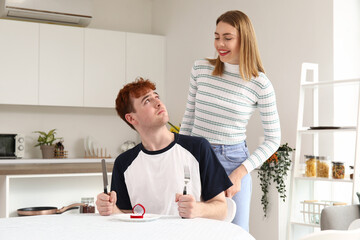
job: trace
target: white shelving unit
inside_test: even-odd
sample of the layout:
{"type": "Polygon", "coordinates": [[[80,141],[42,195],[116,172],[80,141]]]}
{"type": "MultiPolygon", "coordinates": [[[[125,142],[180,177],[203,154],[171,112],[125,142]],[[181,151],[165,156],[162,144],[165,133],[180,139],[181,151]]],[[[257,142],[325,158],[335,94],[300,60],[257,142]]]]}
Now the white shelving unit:
{"type": "MultiPolygon", "coordinates": [[[[319,82],[318,73],[318,65],[310,63],[303,63],[301,73],[300,93],[299,100],[295,158],[293,165],[293,170],[291,182],[290,215],[288,221],[287,239],[297,239],[301,236],[315,231],[319,231],[319,223],[305,223],[301,217],[301,201],[308,200],[334,200],[332,199],[314,199],[314,196],[319,197],[315,190],[317,184],[331,184],[331,190],[334,184],[341,184],[341,187],[347,188],[351,188],[351,192],[352,196],[349,196],[349,204],[354,204],[358,203],[356,192],[360,192],[360,184],[359,180],[360,168],[360,107],[360,79],[340,80],[333,81],[319,82]],[[302,148],[305,143],[304,137],[311,138],[313,155],[319,155],[319,147],[323,134],[331,134],[339,132],[355,132],[355,154],[353,163],[354,167],[353,179],[350,179],[349,175],[345,175],[345,179],[331,179],[331,164],[329,171],[330,178],[310,177],[304,177],[304,169],[302,169],[301,159],[304,158],[302,148]],[[312,90],[312,100],[309,102],[312,103],[312,126],[319,126],[319,88],[324,87],[333,87],[342,86],[347,84],[351,84],[355,87],[359,88],[358,98],[357,107],[357,117],[355,126],[347,126],[336,129],[322,129],[313,130],[308,126],[304,126],[304,113],[305,103],[309,104],[305,90],[308,89],[312,90]],[[307,81],[307,74],[309,70],[312,71],[312,82],[307,81]]],[[[336,196],[332,192],[331,196],[336,196]]]]}

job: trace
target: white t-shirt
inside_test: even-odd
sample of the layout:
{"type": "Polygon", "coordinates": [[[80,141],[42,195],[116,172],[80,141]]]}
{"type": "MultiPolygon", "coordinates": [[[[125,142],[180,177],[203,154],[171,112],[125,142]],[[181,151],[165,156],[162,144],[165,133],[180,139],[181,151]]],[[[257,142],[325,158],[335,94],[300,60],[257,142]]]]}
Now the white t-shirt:
{"type": "Polygon", "coordinates": [[[175,134],[175,139],[170,145],[163,149],[158,151],[148,151],[140,144],[133,148],[122,154],[116,159],[113,171],[111,189],[117,193],[117,205],[120,209],[127,210],[132,209],[133,206],[140,203],[145,207],[147,213],[170,215],[178,215],[177,204],[175,200],[176,193],[182,193],[184,188],[184,167],[187,165],[190,169],[190,181],[187,185],[187,193],[193,195],[197,201],[206,201],[214,197],[231,186],[232,184],[223,168],[212,149],[208,141],[203,138],[175,134]]]}

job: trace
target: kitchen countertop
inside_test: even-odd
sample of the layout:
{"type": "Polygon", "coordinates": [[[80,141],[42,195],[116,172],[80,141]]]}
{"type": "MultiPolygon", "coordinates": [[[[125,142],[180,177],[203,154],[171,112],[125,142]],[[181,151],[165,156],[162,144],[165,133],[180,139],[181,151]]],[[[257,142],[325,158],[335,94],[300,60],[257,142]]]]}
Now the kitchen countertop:
{"type": "MultiPolygon", "coordinates": [[[[35,163],[40,164],[44,164],[63,163],[100,163],[102,158],[90,158],[92,159],[86,158],[66,158],[60,159],[53,158],[55,159],[0,159],[0,166],[4,164],[35,164],[35,163]]],[[[104,158],[108,164],[108,162],[114,163],[115,159],[113,158],[104,158]]]]}
{"type": "MultiPolygon", "coordinates": [[[[11,175],[34,174],[58,174],[81,173],[102,173],[101,159],[0,159],[0,175],[11,175]]],[[[114,159],[106,159],[108,173],[111,173],[113,168],[114,163],[114,159]]]]}

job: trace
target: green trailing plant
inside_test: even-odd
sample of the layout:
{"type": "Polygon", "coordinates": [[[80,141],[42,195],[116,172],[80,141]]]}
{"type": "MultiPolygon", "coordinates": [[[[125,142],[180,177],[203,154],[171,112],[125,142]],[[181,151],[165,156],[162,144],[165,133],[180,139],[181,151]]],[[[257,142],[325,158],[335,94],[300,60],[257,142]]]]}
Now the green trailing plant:
{"type": "Polygon", "coordinates": [[[279,194],[281,199],[285,202],[286,198],[286,186],[285,181],[289,172],[291,164],[291,155],[290,157],[291,152],[295,150],[288,146],[288,143],[287,143],[280,146],[276,152],[266,161],[262,165],[258,172],[258,178],[260,178],[260,184],[263,194],[261,200],[265,218],[267,215],[267,213],[269,202],[268,198],[269,188],[272,182],[276,183],[276,188],[279,194]]]}
{"type": "Polygon", "coordinates": [[[55,137],[56,131],[56,129],[53,129],[48,132],[48,133],[41,131],[36,131],[33,133],[37,133],[39,134],[38,141],[37,139],[38,143],[35,146],[35,147],[43,145],[53,145],[53,142],[58,139],[63,139],[61,138],[57,138],[55,137]]]}

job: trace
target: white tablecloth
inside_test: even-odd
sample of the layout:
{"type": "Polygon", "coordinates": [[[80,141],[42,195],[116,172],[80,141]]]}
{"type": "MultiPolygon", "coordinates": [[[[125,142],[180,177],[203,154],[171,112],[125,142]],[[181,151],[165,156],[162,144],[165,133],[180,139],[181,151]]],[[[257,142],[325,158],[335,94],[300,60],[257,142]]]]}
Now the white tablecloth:
{"type": "Polygon", "coordinates": [[[255,240],[250,234],[238,226],[227,222],[201,218],[193,219],[183,219],[175,217],[162,217],[154,221],[148,222],[124,222],[119,220],[116,215],[110,216],[101,216],[97,214],[70,214],[66,215],[49,215],[25,217],[7,218],[0,218],[0,240],[39,239],[47,239],[51,240],[66,239],[86,240],[93,239],[134,239],[139,240],[144,239],[149,240],[154,239],[174,240],[178,239],[211,240],[228,239],[255,240]]]}

